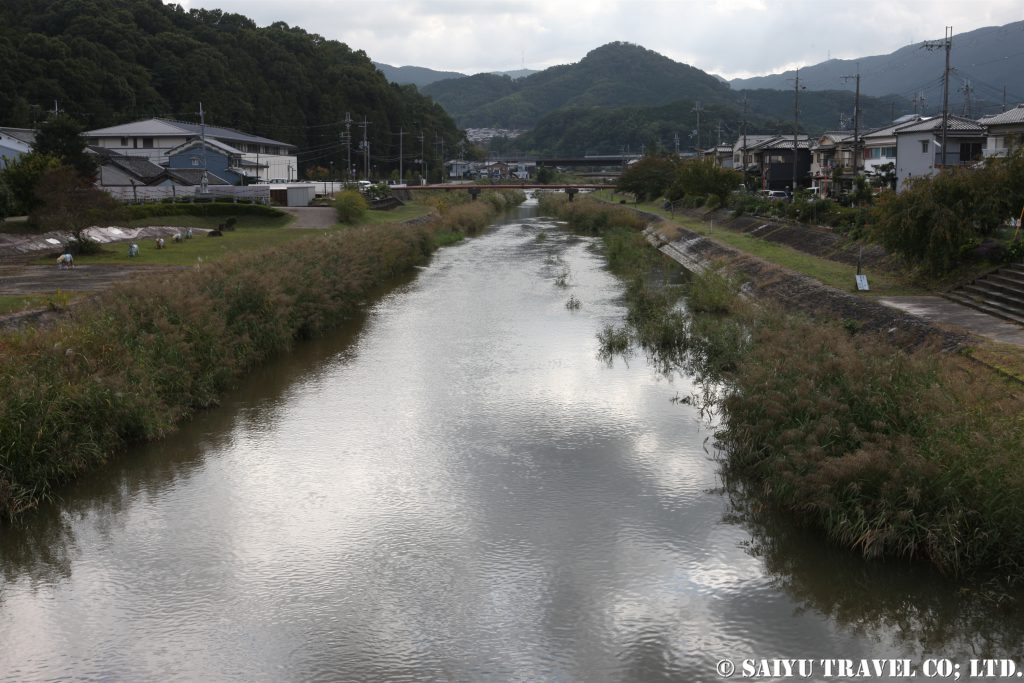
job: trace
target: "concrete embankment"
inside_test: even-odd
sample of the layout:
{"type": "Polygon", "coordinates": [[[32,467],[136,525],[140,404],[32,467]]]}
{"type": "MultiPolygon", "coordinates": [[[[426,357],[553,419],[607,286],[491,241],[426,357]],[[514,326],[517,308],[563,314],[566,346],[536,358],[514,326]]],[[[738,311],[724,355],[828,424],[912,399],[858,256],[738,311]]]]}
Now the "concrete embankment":
{"type": "Polygon", "coordinates": [[[942,329],[920,318],[886,306],[875,301],[827,286],[816,280],[754,257],[680,226],[673,226],[677,239],[670,240],[654,227],[664,219],[651,214],[643,214],[653,221],[645,232],[649,241],[663,253],[693,272],[700,272],[709,267],[721,267],[742,280],[744,294],[756,299],[774,300],[793,310],[815,318],[826,317],[845,321],[861,330],[885,333],[894,343],[904,347],[916,347],[936,339],[943,348],[951,350],[962,346],[969,338],[965,333],[942,329]]]}

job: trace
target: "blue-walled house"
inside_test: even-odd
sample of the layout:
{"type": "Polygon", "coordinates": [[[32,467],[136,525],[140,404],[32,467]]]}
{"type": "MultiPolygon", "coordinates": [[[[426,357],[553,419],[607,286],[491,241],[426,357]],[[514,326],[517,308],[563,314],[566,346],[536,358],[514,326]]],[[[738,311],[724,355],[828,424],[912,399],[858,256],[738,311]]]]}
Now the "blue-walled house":
{"type": "Polygon", "coordinates": [[[201,140],[192,140],[167,151],[167,169],[172,172],[177,171],[200,172],[204,167],[208,174],[222,179],[233,185],[247,185],[260,182],[258,170],[267,166],[245,159],[241,151],[216,140],[207,139],[205,143],[201,140]]]}

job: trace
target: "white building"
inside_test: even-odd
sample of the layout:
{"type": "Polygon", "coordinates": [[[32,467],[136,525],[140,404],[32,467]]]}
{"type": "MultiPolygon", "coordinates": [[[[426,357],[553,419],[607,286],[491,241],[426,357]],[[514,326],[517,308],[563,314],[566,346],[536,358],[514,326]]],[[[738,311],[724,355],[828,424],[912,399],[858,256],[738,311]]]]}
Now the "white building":
{"type": "MultiPolygon", "coordinates": [[[[159,165],[166,165],[170,151],[191,141],[201,139],[203,132],[200,124],[153,118],[82,133],[89,145],[110,150],[119,154],[147,158],[159,165]]],[[[295,146],[290,144],[241,132],[232,129],[208,125],[204,127],[207,141],[213,140],[238,151],[246,168],[255,170],[262,180],[297,178],[298,168],[295,146]]]]}
{"type": "Polygon", "coordinates": [[[1014,149],[1024,145],[1024,104],[1018,104],[1016,107],[1000,114],[979,119],[978,123],[986,128],[987,136],[987,143],[985,149],[985,156],[1005,156],[1014,149]]]}
{"type": "Polygon", "coordinates": [[[946,166],[966,165],[981,158],[985,142],[985,128],[972,120],[950,115],[947,120],[946,133],[945,160],[942,151],[942,116],[927,119],[897,128],[895,132],[897,141],[896,150],[897,191],[902,190],[907,180],[914,177],[934,175],[944,162],[946,166]]]}

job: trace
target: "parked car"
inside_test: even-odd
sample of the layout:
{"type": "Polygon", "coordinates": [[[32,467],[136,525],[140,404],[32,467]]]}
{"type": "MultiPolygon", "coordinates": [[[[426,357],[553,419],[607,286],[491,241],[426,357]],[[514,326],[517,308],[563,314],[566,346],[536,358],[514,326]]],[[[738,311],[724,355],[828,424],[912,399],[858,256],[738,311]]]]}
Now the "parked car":
{"type": "Polygon", "coordinates": [[[771,200],[776,201],[788,201],[790,198],[788,193],[784,191],[778,190],[770,190],[766,192],[766,197],[771,200]]]}

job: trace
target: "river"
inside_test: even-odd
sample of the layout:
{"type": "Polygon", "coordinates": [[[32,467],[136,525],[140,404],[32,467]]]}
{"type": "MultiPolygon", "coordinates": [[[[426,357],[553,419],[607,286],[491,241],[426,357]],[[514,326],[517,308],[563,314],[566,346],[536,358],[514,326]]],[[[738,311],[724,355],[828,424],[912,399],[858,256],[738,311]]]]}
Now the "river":
{"type": "Polygon", "coordinates": [[[980,594],[964,594],[926,570],[897,563],[868,563],[795,530],[792,520],[766,520],[722,492],[713,450],[713,425],[680,398],[696,390],[687,377],[662,377],[640,356],[607,364],[598,358],[597,331],[623,318],[622,285],[607,270],[594,240],[571,236],[528,204],[480,237],[440,251],[428,266],[371,305],[362,318],[253,374],[216,409],[205,412],[168,439],[135,449],[68,488],[63,499],[0,531],[0,680],[363,681],[718,681],[717,662],[757,658],[909,658],[919,668],[930,658],[947,658],[967,671],[969,657],[1019,655],[1021,617],[980,594]]]}

